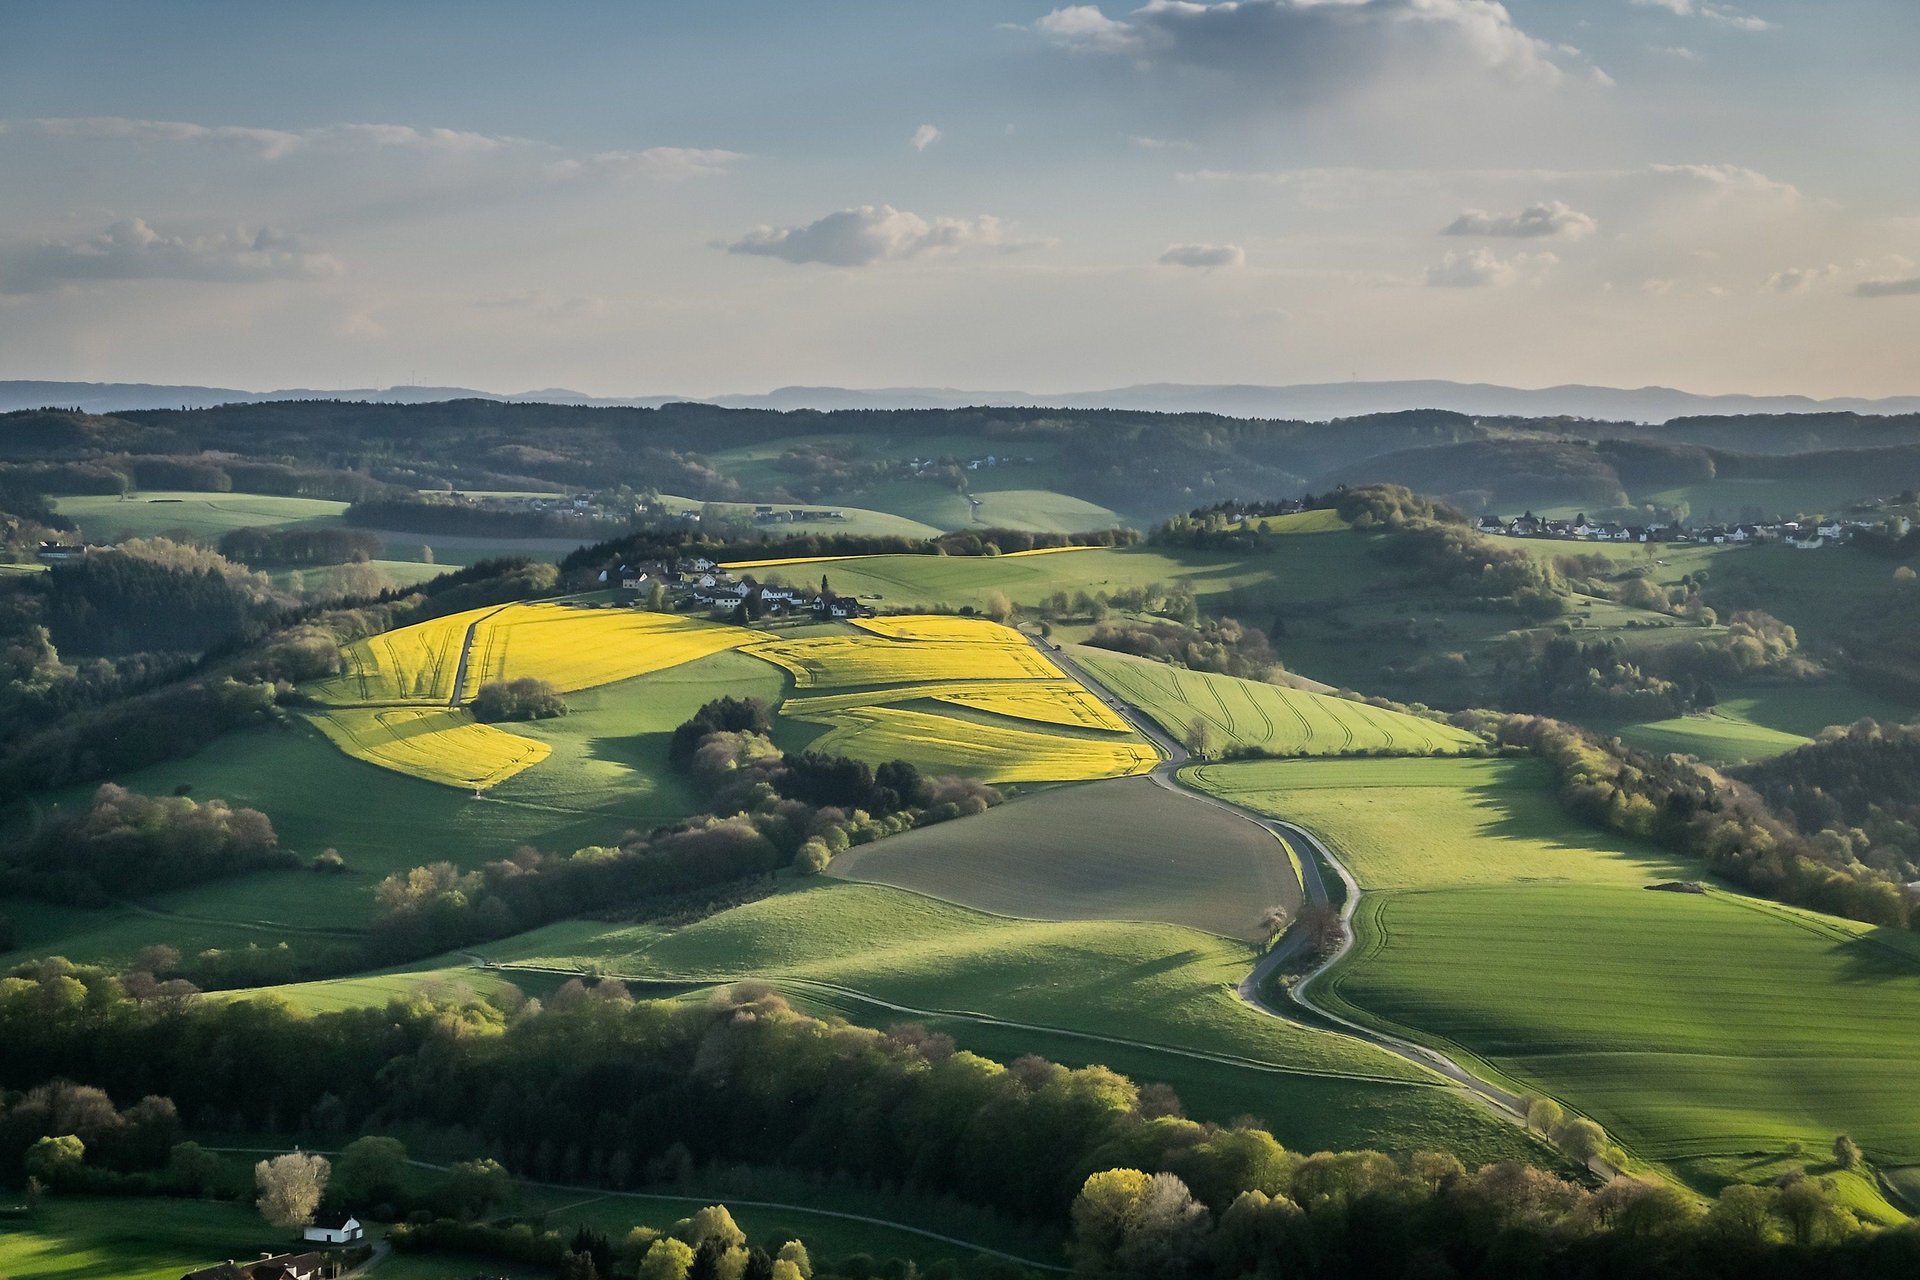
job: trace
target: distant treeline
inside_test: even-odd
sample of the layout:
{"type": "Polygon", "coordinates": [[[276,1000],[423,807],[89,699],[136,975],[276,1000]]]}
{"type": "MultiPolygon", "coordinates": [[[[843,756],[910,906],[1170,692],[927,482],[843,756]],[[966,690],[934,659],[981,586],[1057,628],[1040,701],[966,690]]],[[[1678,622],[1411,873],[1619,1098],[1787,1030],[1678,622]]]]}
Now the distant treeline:
{"type": "Polygon", "coordinates": [[[330,527],[294,528],[246,528],[233,530],[223,535],[217,545],[222,556],[251,565],[297,566],[332,565],[379,558],[384,549],[379,537],[363,530],[330,527]]]}
{"type": "Polygon", "coordinates": [[[1737,776],[1754,787],[1775,808],[1839,856],[1855,858],[1873,870],[1903,882],[1920,881],[1920,725],[1880,725],[1868,719],[1848,728],[1831,730],[1814,743],[1735,771],[1737,776]]]}
{"type": "Polygon", "coordinates": [[[990,528],[961,531],[930,538],[842,533],[764,534],[746,538],[720,537],[676,527],[671,529],[650,529],[575,550],[561,561],[563,571],[587,568],[615,561],[675,560],[682,557],[702,557],[721,563],[737,561],[841,557],[872,554],[986,556],[1074,546],[1124,547],[1141,541],[1139,532],[1125,528],[1065,534],[990,528]]]}
{"type": "MultiPolygon", "coordinates": [[[[135,475],[132,462],[109,464],[138,486],[232,487],[358,499],[380,497],[379,486],[477,489],[540,486],[655,488],[707,500],[848,501],[867,484],[920,483],[952,492],[973,476],[952,458],[900,472],[901,442],[939,438],[944,449],[1045,460],[1050,486],[1126,512],[1167,512],[1238,495],[1391,481],[1454,496],[1471,508],[1558,500],[1594,508],[1719,476],[1857,482],[1865,495],[1920,483],[1920,416],[1821,414],[1679,419],[1659,426],[1560,419],[1479,419],[1445,411],[1413,410],[1318,423],[1127,411],[1020,408],[774,412],[677,403],[656,408],[594,408],[472,400],[414,405],[295,401],[95,416],[60,410],[0,415],[0,459],[95,466],[103,459],[182,458],[183,473],[135,475]],[[774,492],[745,494],[710,455],[784,442],[774,492]],[[297,480],[287,472],[330,472],[367,491],[315,493],[319,480],[297,480]],[[278,475],[235,470],[245,465],[278,465],[278,475]]],[[[57,487],[101,480],[76,473],[47,478],[41,491],[115,491],[57,487]]]]}
{"type": "Polygon", "coordinates": [[[381,497],[354,502],[343,518],[358,528],[446,535],[509,538],[575,538],[604,535],[609,525],[607,521],[586,521],[563,512],[515,509],[413,497],[381,497]]]}

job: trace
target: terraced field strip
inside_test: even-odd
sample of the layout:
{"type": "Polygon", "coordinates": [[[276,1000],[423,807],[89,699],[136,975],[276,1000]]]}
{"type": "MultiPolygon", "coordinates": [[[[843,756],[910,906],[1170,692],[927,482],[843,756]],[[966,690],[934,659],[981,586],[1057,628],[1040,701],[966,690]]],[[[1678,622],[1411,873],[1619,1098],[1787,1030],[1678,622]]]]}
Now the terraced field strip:
{"type": "Polygon", "coordinates": [[[794,697],[783,704],[782,714],[810,719],[854,708],[926,700],[951,703],[1017,719],[1121,733],[1131,733],[1130,727],[1077,682],[1063,679],[1047,681],[999,682],[947,682],[888,687],[844,693],[794,697]]]}
{"type": "Polygon", "coordinates": [[[1074,658],[1097,680],[1157,721],[1169,734],[1184,736],[1195,719],[1203,720],[1220,738],[1223,748],[1246,747],[1279,754],[1334,755],[1363,751],[1409,754],[1450,754],[1483,749],[1484,743],[1464,730],[1370,704],[1253,680],[1190,670],[1160,662],[1079,646],[1074,658]]]}
{"type": "Polygon", "coordinates": [[[786,713],[830,727],[814,744],[816,750],[871,761],[911,759],[927,771],[966,774],[992,782],[1070,781],[1117,777],[1147,772],[1158,762],[1158,755],[1148,743],[1136,738],[1106,741],[976,722],[961,724],[951,717],[890,705],[850,708],[821,716],[786,713]]]}

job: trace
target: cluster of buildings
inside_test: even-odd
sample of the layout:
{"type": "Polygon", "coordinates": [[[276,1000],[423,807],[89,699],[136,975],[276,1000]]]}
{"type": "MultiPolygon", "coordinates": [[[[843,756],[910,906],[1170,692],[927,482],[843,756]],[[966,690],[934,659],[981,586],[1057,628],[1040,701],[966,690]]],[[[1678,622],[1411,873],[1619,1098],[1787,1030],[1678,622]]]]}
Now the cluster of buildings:
{"type": "Polygon", "coordinates": [[[618,590],[636,604],[650,598],[657,586],[663,590],[668,605],[677,610],[702,609],[729,614],[744,605],[754,617],[778,618],[807,614],[820,619],[837,620],[874,616],[874,611],[853,597],[807,587],[761,583],[750,575],[737,575],[708,558],[695,555],[671,562],[655,560],[623,562],[598,570],[584,587],[618,590]]]}
{"type": "Polygon", "coordinates": [[[1514,518],[1491,515],[1480,516],[1475,528],[1481,533],[1497,536],[1552,539],[1600,543],[1641,543],[1727,545],[1783,544],[1808,550],[1846,541],[1859,529],[1872,527],[1870,522],[1828,519],[1815,522],[1783,521],[1755,524],[1689,526],[1685,523],[1651,523],[1643,526],[1591,521],[1581,515],[1571,520],[1550,519],[1527,514],[1514,518]]]}

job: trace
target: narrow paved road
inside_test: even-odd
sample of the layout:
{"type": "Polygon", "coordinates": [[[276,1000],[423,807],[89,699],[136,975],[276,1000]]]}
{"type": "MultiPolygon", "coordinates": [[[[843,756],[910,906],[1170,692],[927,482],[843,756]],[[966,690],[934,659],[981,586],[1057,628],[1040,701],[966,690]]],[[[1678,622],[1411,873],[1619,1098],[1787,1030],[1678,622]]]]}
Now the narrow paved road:
{"type": "MultiPolygon", "coordinates": [[[[1301,827],[1182,785],[1177,775],[1190,758],[1188,751],[1148,715],[1111,691],[1062,648],[1038,637],[1030,637],[1055,663],[1104,702],[1158,748],[1165,758],[1149,775],[1155,783],[1194,802],[1209,804],[1271,832],[1295,848],[1306,901],[1322,906],[1331,902],[1321,869],[1322,862],[1342,880],[1345,890],[1341,914],[1343,928],[1340,946],[1309,968],[1289,990],[1289,997],[1308,1012],[1355,1037],[1442,1076],[1460,1086],[1505,1118],[1525,1124],[1526,1099],[1485,1082],[1444,1054],[1407,1039],[1381,1032],[1331,1012],[1310,1000],[1310,987],[1347,953],[1353,944],[1352,919],[1362,892],[1356,880],[1320,838],[1301,827]]],[[[1288,1016],[1268,1003],[1261,992],[1272,974],[1299,955],[1307,943],[1303,932],[1293,929],[1263,955],[1236,990],[1240,1000],[1270,1016],[1288,1016]]]]}
{"type": "Polygon", "coordinates": [[[448,702],[449,707],[458,708],[461,704],[468,673],[473,643],[479,627],[509,606],[504,605],[490,611],[470,624],[463,635],[460,653],[452,684],[452,690],[448,702]]]}

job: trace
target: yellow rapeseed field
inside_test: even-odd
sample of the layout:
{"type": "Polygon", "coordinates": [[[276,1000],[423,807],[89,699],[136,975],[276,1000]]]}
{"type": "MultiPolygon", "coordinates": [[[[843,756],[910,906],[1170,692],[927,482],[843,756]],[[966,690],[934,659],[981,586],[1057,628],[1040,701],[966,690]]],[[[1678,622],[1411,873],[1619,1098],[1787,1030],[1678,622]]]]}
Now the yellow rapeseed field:
{"type": "Polygon", "coordinates": [[[845,693],[820,694],[789,699],[782,707],[782,713],[815,720],[851,708],[929,700],[951,703],[1014,718],[1054,724],[1086,727],[1125,733],[1131,728],[1078,683],[1063,680],[948,682],[886,687],[845,693]]]}
{"type": "Polygon", "coordinates": [[[566,693],[656,672],[768,638],[764,632],[677,615],[610,608],[587,608],[556,604],[513,605],[485,619],[476,631],[464,695],[470,697],[484,682],[530,677],[546,680],[566,693]]]}
{"type": "Polygon", "coordinates": [[[552,750],[547,743],[515,735],[491,725],[476,723],[465,710],[419,707],[343,707],[309,715],[309,719],[336,747],[359,759],[428,781],[456,787],[484,789],[544,760],[552,750]]]}
{"type": "Polygon", "coordinates": [[[984,620],[919,616],[896,619],[876,619],[861,623],[872,635],[853,634],[773,641],[747,646],[746,651],[792,671],[797,687],[824,689],[951,680],[1058,680],[1064,678],[1058,668],[1015,631],[984,620]]]}
{"type": "Polygon", "coordinates": [[[501,610],[498,605],[432,619],[345,645],[346,673],[309,685],[309,692],[324,701],[339,705],[383,705],[413,703],[449,703],[465,635],[471,625],[501,610]]]}
{"type": "Polygon", "coordinates": [[[815,750],[869,760],[910,759],[932,773],[968,773],[992,782],[1070,781],[1122,776],[1149,771],[1158,759],[1152,747],[1140,739],[1100,740],[973,722],[961,723],[944,716],[893,706],[852,708],[817,718],[831,729],[813,744],[815,750]]]}
{"type": "Polygon", "coordinates": [[[673,615],[547,603],[490,606],[411,625],[345,646],[346,673],[310,685],[307,690],[331,708],[310,718],[336,746],[359,759],[428,780],[461,787],[486,788],[547,758],[549,746],[475,721],[451,704],[467,701],[488,681],[529,677],[545,680],[567,693],[655,672],[767,638],[763,632],[673,615]],[[458,679],[463,650],[467,658],[464,682],[458,679]]]}
{"type": "Polygon", "coordinates": [[[1131,733],[1131,727],[1099,699],[1073,681],[1007,682],[959,689],[943,688],[929,695],[937,700],[1020,719],[1103,730],[1118,733],[1131,733]]]}

